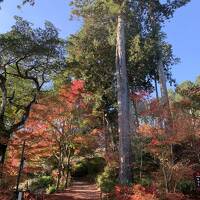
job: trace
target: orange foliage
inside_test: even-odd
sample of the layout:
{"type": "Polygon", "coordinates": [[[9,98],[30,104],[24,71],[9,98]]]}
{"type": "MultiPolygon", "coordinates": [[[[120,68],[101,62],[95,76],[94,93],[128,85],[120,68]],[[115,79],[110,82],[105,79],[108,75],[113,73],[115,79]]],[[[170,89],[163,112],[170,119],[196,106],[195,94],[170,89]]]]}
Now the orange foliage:
{"type": "Polygon", "coordinates": [[[139,92],[135,92],[131,94],[130,95],[130,99],[132,99],[135,103],[140,102],[144,100],[145,100],[145,99],[149,94],[149,93],[145,91],[141,91],[139,92]]]}
{"type": "Polygon", "coordinates": [[[4,190],[0,189],[0,199],[3,200],[10,200],[14,199],[14,193],[10,191],[6,190],[4,190]]]}
{"type": "Polygon", "coordinates": [[[189,200],[189,198],[186,198],[185,195],[184,195],[181,193],[167,193],[166,196],[166,200],[189,200]]]}
{"type": "Polygon", "coordinates": [[[149,124],[141,124],[138,129],[139,134],[143,135],[141,136],[150,137],[156,137],[160,135],[164,135],[164,130],[157,127],[150,126],[149,124]]]}
{"type": "Polygon", "coordinates": [[[24,130],[16,133],[9,143],[8,146],[8,153],[5,165],[5,168],[7,172],[10,176],[15,176],[17,175],[19,166],[22,148],[23,141],[26,140],[25,151],[24,158],[25,156],[25,164],[24,171],[25,173],[32,172],[37,172],[41,170],[42,169],[40,161],[45,158],[49,157],[52,152],[52,148],[53,142],[49,135],[47,133],[35,132],[34,131],[30,132],[24,130]]]}
{"type": "Polygon", "coordinates": [[[77,147],[80,143],[83,147],[83,145],[90,145],[94,147],[96,143],[95,140],[95,136],[94,131],[90,137],[85,135],[78,137],[79,129],[78,125],[75,120],[79,117],[80,111],[82,118],[86,118],[89,114],[90,110],[86,110],[87,105],[84,101],[84,82],[80,80],[74,80],[70,86],[64,86],[60,89],[59,94],[55,96],[51,95],[45,96],[41,96],[37,103],[38,104],[33,105],[29,118],[26,123],[24,128],[19,131],[15,133],[8,146],[8,154],[5,166],[6,172],[11,176],[15,176],[18,172],[19,165],[22,145],[24,140],[26,140],[25,151],[26,164],[23,171],[26,173],[32,172],[30,173],[37,172],[43,170],[43,161],[53,155],[57,154],[61,143],[77,143],[77,147]]]}
{"type": "Polygon", "coordinates": [[[116,200],[158,200],[158,198],[156,196],[156,190],[155,188],[151,189],[144,188],[144,187],[138,184],[137,185],[133,185],[132,187],[127,186],[123,186],[117,185],[115,188],[115,194],[116,200]]]}

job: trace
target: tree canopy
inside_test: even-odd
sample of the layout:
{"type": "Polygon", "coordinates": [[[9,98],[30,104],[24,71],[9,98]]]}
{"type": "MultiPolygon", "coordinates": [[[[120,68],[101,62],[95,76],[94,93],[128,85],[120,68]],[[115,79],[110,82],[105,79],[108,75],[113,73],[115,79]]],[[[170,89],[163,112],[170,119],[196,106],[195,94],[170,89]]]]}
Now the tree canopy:
{"type": "Polygon", "coordinates": [[[1,109],[0,115],[1,135],[5,135],[9,136],[12,132],[20,128],[25,122],[29,114],[32,105],[36,100],[38,94],[47,87],[54,76],[65,68],[65,42],[58,37],[58,32],[51,22],[45,22],[45,28],[33,29],[31,23],[19,17],[15,17],[16,23],[8,33],[2,34],[0,36],[0,49],[1,53],[0,57],[1,75],[0,73],[1,93],[1,109]]]}

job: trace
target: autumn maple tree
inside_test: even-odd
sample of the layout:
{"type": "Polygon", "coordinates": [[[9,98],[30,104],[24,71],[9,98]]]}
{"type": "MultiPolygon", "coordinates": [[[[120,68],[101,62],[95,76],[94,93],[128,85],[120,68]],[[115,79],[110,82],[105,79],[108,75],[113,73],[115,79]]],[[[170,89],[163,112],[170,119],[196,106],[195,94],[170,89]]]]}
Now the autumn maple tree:
{"type": "Polygon", "coordinates": [[[45,169],[41,164],[46,162],[49,160],[54,160],[57,171],[56,177],[57,181],[56,186],[58,190],[62,179],[65,183],[66,188],[69,182],[71,166],[71,161],[74,155],[80,154],[84,155],[84,150],[87,154],[87,149],[92,148],[94,150],[98,145],[95,139],[101,132],[93,130],[92,120],[95,118],[91,115],[92,109],[92,98],[91,94],[86,93],[84,87],[84,82],[80,80],[74,80],[70,85],[65,85],[59,90],[58,94],[47,94],[41,95],[37,103],[33,105],[29,118],[24,128],[15,135],[9,146],[9,156],[6,164],[6,168],[10,175],[16,175],[19,163],[20,153],[19,148],[23,141],[26,140],[25,155],[27,165],[24,169],[24,172],[31,173],[37,172],[45,169]],[[15,157],[15,159],[11,158],[15,157]]]}

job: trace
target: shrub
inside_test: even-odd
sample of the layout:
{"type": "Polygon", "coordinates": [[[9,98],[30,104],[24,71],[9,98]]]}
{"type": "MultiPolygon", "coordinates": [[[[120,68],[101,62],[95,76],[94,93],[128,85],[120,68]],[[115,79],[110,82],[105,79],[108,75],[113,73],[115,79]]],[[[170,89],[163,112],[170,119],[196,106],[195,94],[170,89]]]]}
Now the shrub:
{"type": "Polygon", "coordinates": [[[138,184],[137,185],[129,186],[119,186],[121,185],[115,186],[115,196],[116,200],[158,200],[155,193],[154,192],[150,192],[145,188],[142,186],[138,184]]]}
{"type": "Polygon", "coordinates": [[[190,180],[182,180],[184,181],[180,181],[177,185],[177,187],[178,191],[179,191],[185,194],[191,194],[195,192],[195,185],[194,181],[190,180]]]}
{"type": "Polygon", "coordinates": [[[49,186],[46,190],[46,193],[49,194],[55,193],[56,191],[56,186],[54,185],[49,186]]]}
{"type": "Polygon", "coordinates": [[[148,177],[144,177],[146,178],[142,178],[139,180],[139,184],[140,184],[145,187],[149,187],[152,183],[152,179],[148,177]]]}
{"type": "Polygon", "coordinates": [[[90,159],[89,159],[87,164],[89,165],[87,165],[88,169],[88,173],[93,175],[94,174],[98,174],[96,173],[102,172],[105,166],[105,160],[101,157],[95,157],[90,159]]]}
{"type": "Polygon", "coordinates": [[[116,173],[114,168],[109,168],[111,167],[106,166],[103,173],[98,176],[97,179],[97,184],[101,190],[101,191],[105,193],[109,193],[113,191],[114,189],[114,187],[116,183],[116,173]]]}
{"type": "Polygon", "coordinates": [[[38,183],[43,187],[47,187],[50,183],[51,185],[53,181],[51,176],[41,176],[40,178],[39,176],[38,183]]]}
{"type": "Polygon", "coordinates": [[[35,191],[39,189],[44,189],[48,187],[49,185],[53,183],[53,180],[51,176],[43,176],[39,177],[33,180],[29,186],[29,187],[31,191],[35,191]]]}

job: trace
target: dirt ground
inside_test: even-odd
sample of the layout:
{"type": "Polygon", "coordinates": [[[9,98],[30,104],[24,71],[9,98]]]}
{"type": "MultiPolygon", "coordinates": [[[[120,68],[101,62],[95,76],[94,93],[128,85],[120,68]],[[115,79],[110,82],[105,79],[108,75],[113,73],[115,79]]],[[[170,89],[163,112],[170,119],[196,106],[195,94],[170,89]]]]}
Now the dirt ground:
{"type": "Polygon", "coordinates": [[[75,181],[72,186],[68,189],[62,192],[46,196],[45,199],[46,200],[100,200],[100,192],[97,188],[96,185],[87,183],[88,182],[75,181]]]}

